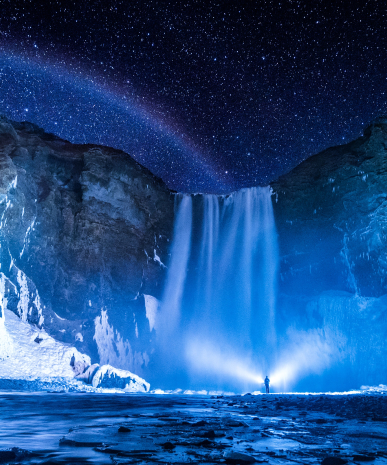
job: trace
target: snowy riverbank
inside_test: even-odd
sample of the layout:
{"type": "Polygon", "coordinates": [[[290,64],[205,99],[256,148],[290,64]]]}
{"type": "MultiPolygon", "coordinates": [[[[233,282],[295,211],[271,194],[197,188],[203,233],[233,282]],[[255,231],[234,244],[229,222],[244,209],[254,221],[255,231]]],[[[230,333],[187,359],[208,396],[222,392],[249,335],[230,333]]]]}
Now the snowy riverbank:
{"type": "Polygon", "coordinates": [[[116,369],[108,365],[100,366],[91,364],[90,357],[81,353],[74,347],[56,341],[43,330],[22,320],[10,310],[3,310],[3,315],[0,319],[0,390],[49,391],[63,391],[72,392],[76,391],[91,392],[148,392],[150,387],[146,381],[130,372],[116,369]],[[84,372],[90,372],[88,376],[84,377],[84,372]]]}

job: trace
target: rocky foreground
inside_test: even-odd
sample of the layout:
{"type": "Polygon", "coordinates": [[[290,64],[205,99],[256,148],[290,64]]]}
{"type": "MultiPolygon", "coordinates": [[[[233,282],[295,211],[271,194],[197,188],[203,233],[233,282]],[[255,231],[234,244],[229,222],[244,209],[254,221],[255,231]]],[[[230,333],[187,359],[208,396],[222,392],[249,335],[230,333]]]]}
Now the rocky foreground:
{"type": "Polygon", "coordinates": [[[376,464],[387,463],[387,395],[300,395],[188,396],[56,394],[35,395],[1,394],[0,399],[2,407],[0,413],[0,463],[62,464],[197,463],[215,464],[220,463],[244,464],[249,463],[290,464],[296,463],[334,465],[370,462],[376,464]]]}

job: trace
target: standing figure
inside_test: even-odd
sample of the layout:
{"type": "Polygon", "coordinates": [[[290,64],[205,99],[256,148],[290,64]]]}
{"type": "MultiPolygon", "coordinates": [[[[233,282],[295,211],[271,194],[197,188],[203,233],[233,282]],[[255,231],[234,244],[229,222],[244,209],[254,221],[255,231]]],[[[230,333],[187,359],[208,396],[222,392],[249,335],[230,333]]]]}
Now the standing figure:
{"type": "Polygon", "coordinates": [[[270,391],[269,389],[270,383],[270,379],[268,377],[267,375],[264,381],[265,386],[266,390],[267,395],[270,391]]]}

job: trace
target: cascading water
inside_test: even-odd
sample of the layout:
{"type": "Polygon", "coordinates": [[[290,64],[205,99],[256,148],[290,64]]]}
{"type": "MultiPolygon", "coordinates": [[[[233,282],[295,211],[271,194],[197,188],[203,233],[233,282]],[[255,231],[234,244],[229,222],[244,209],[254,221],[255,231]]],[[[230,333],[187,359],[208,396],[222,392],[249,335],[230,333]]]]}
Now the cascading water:
{"type": "Polygon", "coordinates": [[[260,378],[274,361],[276,341],[275,322],[275,304],[277,265],[278,261],[277,239],[271,201],[270,189],[257,187],[239,191],[228,196],[202,195],[182,195],[177,197],[175,229],[172,253],[163,300],[158,336],[160,342],[163,378],[166,388],[182,383],[192,388],[204,386],[215,388],[241,388],[256,387],[260,378]]]}

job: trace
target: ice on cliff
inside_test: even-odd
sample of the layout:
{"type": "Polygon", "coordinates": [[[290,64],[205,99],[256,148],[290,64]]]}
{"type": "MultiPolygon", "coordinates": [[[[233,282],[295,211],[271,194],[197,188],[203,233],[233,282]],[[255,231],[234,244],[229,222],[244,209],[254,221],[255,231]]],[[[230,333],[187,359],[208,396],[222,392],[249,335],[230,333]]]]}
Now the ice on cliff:
{"type": "Polygon", "coordinates": [[[22,320],[9,310],[5,310],[3,316],[0,320],[0,378],[19,379],[45,377],[51,377],[74,378],[73,364],[78,362],[82,363],[85,367],[91,364],[90,359],[87,355],[80,353],[76,348],[62,344],[51,337],[44,331],[37,328],[22,320]]]}
{"type": "Polygon", "coordinates": [[[15,385],[9,382],[13,380],[42,380],[40,384],[33,384],[33,390],[48,389],[57,389],[62,384],[70,383],[72,389],[81,390],[82,381],[88,384],[93,384],[87,390],[93,389],[98,391],[117,390],[131,392],[149,392],[149,385],[146,381],[130,372],[116,369],[108,365],[99,366],[98,364],[91,365],[90,357],[79,352],[76,348],[56,341],[44,331],[24,321],[12,312],[3,308],[7,305],[1,305],[2,311],[0,318],[0,381],[0,385],[4,388],[4,380],[7,388],[25,389],[24,384],[19,383],[15,385]],[[77,379],[79,386],[71,384],[77,379]]]}

